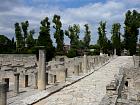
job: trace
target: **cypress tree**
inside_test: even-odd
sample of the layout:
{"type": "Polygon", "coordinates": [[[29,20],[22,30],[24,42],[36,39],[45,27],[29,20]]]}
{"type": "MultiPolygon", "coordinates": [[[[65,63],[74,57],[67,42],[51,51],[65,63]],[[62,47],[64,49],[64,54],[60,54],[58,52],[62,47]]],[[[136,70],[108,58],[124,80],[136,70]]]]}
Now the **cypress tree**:
{"type": "Polygon", "coordinates": [[[120,55],[121,54],[121,39],[120,39],[120,34],[122,34],[120,32],[121,25],[119,23],[116,23],[112,25],[112,30],[111,30],[112,37],[111,36],[112,44],[113,44],[113,48],[114,48],[114,53],[116,53],[117,55],[120,55]],[[116,51],[116,52],[115,52],[116,51]]]}
{"type": "Polygon", "coordinates": [[[39,31],[38,41],[38,45],[41,46],[45,46],[46,52],[46,61],[47,61],[51,60],[54,55],[54,49],[51,38],[50,37],[50,25],[49,18],[47,17],[41,21],[40,32],[39,31]]]}
{"type": "Polygon", "coordinates": [[[54,37],[56,40],[57,45],[56,50],[58,53],[63,53],[64,39],[64,33],[62,29],[60,28],[62,28],[62,24],[60,20],[61,19],[60,16],[56,15],[54,15],[53,20],[52,22],[56,25],[53,26],[54,30],[55,28],[54,37]]]}

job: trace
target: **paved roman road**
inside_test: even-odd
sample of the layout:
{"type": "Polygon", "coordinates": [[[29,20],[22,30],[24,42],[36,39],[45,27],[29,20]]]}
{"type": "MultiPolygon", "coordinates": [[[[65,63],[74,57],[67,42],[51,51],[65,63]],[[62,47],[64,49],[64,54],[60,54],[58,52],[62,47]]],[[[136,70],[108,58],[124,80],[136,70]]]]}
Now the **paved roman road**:
{"type": "Polygon", "coordinates": [[[119,68],[122,66],[128,67],[132,67],[133,65],[133,60],[131,56],[120,56],[122,57],[118,57],[103,67],[99,69],[100,70],[94,72],[94,73],[87,77],[72,85],[67,87],[60,91],[41,101],[35,104],[38,105],[99,105],[99,104],[106,93],[106,85],[110,83],[114,78],[114,75],[119,73],[119,68]]]}

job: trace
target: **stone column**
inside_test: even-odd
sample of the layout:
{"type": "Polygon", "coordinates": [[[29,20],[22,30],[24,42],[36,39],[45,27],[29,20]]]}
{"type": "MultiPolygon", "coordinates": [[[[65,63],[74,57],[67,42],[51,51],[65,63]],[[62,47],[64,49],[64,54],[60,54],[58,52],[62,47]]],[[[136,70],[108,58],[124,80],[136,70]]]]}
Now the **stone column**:
{"type": "Polygon", "coordinates": [[[34,85],[34,89],[37,89],[38,88],[37,83],[38,78],[37,74],[39,73],[35,72],[34,75],[34,82],[35,80],[34,85]]]}
{"type": "Polygon", "coordinates": [[[7,84],[4,82],[0,82],[0,105],[6,105],[7,100],[6,87],[7,84]]]}
{"type": "Polygon", "coordinates": [[[65,75],[67,79],[68,76],[68,68],[66,68],[65,75]]]}
{"type": "Polygon", "coordinates": [[[101,58],[102,57],[98,56],[98,66],[102,65],[101,64],[101,58]]]}
{"type": "Polygon", "coordinates": [[[116,49],[114,49],[114,56],[116,56],[116,49]]]}
{"type": "Polygon", "coordinates": [[[98,56],[96,56],[95,61],[96,66],[98,66],[98,56]]]}
{"type": "Polygon", "coordinates": [[[82,62],[79,62],[79,72],[82,73],[83,72],[82,69],[82,62]]]}
{"type": "Polygon", "coordinates": [[[101,66],[103,63],[103,56],[99,56],[99,63],[100,61],[99,65],[101,66]]]}
{"type": "Polygon", "coordinates": [[[89,69],[90,67],[90,72],[92,68],[93,70],[93,62],[91,61],[89,62],[90,66],[89,69]]]}
{"type": "Polygon", "coordinates": [[[83,65],[83,73],[87,73],[88,72],[87,69],[87,56],[88,55],[84,54],[84,58],[83,65]]]}
{"type": "Polygon", "coordinates": [[[74,74],[78,76],[79,76],[79,65],[74,65],[74,74]]]}
{"type": "Polygon", "coordinates": [[[46,58],[45,51],[46,50],[42,49],[40,50],[39,51],[39,63],[38,76],[38,89],[41,90],[45,90],[46,88],[46,69],[45,60],[46,58]]]}
{"type": "Polygon", "coordinates": [[[15,85],[14,92],[16,96],[19,92],[19,77],[20,73],[14,73],[15,78],[15,82],[14,87],[15,85]]]}

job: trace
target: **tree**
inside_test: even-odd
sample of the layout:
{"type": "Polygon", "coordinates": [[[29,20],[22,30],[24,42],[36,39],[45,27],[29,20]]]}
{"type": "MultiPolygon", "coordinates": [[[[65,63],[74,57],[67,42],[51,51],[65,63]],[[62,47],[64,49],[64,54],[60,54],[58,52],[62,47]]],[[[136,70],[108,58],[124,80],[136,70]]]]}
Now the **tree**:
{"type": "Polygon", "coordinates": [[[69,26],[68,30],[65,31],[66,37],[67,35],[70,39],[71,50],[70,48],[71,51],[69,51],[71,54],[75,54],[72,56],[74,57],[78,54],[79,44],[79,40],[80,26],[75,24],[73,26],[69,26]],[[72,52],[73,53],[71,53],[71,52],[72,52]]]}
{"type": "Polygon", "coordinates": [[[108,55],[112,55],[113,53],[113,45],[109,39],[107,42],[107,53],[108,55]]]}
{"type": "Polygon", "coordinates": [[[27,46],[29,49],[35,46],[35,42],[33,36],[35,32],[34,30],[30,30],[29,35],[28,35],[26,40],[27,46]]]}
{"type": "Polygon", "coordinates": [[[24,47],[24,41],[22,33],[21,28],[19,24],[20,23],[15,23],[15,28],[16,42],[16,49],[18,53],[21,53],[24,47]]]}
{"type": "Polygon", "coordinates": [[[89,48],[89,46],[91,38],[91,31],[89,31],[89,27],[88,24],[83,25],[85,26],[85,32],[84,41],[83,39],[84,43],[85,49],[89,48]]]}
{"type": "Polygon", "coordinates": [[[45,19],[41,21],[40,32],[39,31],[38,41],[38,45],[41,46],[45,46],[46,52],[46,61],[47,61],[51,60],[54,55],[54,49],[51,38],[50,37],[50,24],[49,19],[47,16],[45,19]]]}
{"type": "Polygon", "coordinates": [[[13,50],[12,51],[11,53],[15,53],[16,51],[16,43],[14,39],[14,36],[11,41],[11,46],[9,47],[13,50]]]}
{"type": "Polygon", "coordinates": [[[121,35],[120,31],[121,25],[118,23],[116,23],[112,25],[112,30],[111,31],[112,37],[111,38],[114,50],[114,53],[118,55],[122,54],[121,53],[121,44],[120,33],[121,35]]]}
{"type": "Polygon", "coordinates": [[[62,29],[60,28],[62,28],[62,24],[60,20],[60,16],[56,15],[54,15],[53,19],[53,23],[56,24],[52,27],[55,29],[54,36],[54,37],[56,40],[57,45],[56,50],[58,52],[62,52],[63,53],[64,37],[64,33],[62,29]]]}
{"type": "Polygon", "coordinates": [[[77,49],[79,44],[79,40],[80,26],[75,24],[73,26],[69,26],[68,30],[65,31],[66,37],[67,35],[70,39],[70,42],[71,48],[77,49]]]}
{"type": "Polygon", "coordinates": [[[9,39],[4,35],[0,35],[0,53],[13,53],[15,49],[14,48],[12,41],[9,39]]]}
{"type": "Polygon", "coordinates": [[[29,22],[27,21],[23,22],[22,21],[21,25],[24,35],[24,47],[26,45],[26,41],[28,34],[28,32],[29,22]]]}
{"type": "Polygon", "coordinates": [[[100,47],[100,51],[104,53],[107,53],[107,46],[108,42],[107,44],[108,40],[106,36],[106,22],[102,22],[101,20],[100,25],[98,29],[99,38],[98,41],[97,41],[100,47]]]}
{"type": "Polygon", "coordinates": [[[140,13],[139,13],[135,10],[132,11],[132,12],[129,10],[128,10],[125,16],[125,20],[124,25],[125,23],[125,27],[124,31],[125,29],[124,33],[125,31],[124,36],[124,41],[125,47],[128,51],[129,49],[130,55],[132,55],[136,54],[136,48],[139,31],[138,29],[140,26],[140,13]]]}

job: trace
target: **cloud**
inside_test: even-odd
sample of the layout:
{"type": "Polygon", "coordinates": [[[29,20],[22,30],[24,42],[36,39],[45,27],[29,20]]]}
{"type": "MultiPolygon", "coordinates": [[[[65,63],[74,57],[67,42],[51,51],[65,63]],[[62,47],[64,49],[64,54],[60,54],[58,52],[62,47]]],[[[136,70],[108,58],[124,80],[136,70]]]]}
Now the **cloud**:
{"type": "MultiPolygon", "coordinates": [[[[10,0],[5,0],[3,6],[1,3],[0,6],[0,21],[1,19],[0,28],[0,34],[5,34],[11,37],[14,35],[14,26],[15,22],[21,22],[27,20],[29,20],[31,30],[32,28],[36,29],[36,34],[35,36],[37,37],[41,20],[47,16],[50,18],[50,22],[51,21],[54,14],[56,14],[60,15],[62,20],[64,30],[65,28],[66,30],[68,26],[74,24],[80,24],[82,32],[80,37],[82,38],[83,36],[83,32],[84,28],[83,25],[87,23],[90,25],[90,28],[92,32],[92,44],[93,42],[95,43],[98,37],[97,30],[100,20],[107,21],[107,36],[110,37],[110,32],[112,24],[118,22],[122,24],[123,24],[124,19],[126,11],[129,9],[135,9],[140,12],[139,5],[140,7],[140,3],[139,0],[133,0],[133,2],[130,2],[130,0],[124,0],[120,1],[116,0],[108,0],[105,2],[91,2],[83,6],[63,8],[61,6],[62,4],[57,6],[53,5],[49,5],[49,2],[60,2],[60,0],[51,1],[49,0],[32,0],[30,1],[26,0],[26,4],[24,1],[24,3],[19,0],[14,0],[14,2],[10,0]],[[39,6],[34,5],[34,3],[37,3],[39,6]],[[28,5],[30,4],[29,2],[33,3],[32,5],[28,5]]],[[[69,0],[63,0],[63,2],[69,2],[69,0]]],[[[91,1],[93,0],[89,0],[87,1],[91,1]]]]}
{"type": "Polygon", "coordinates": [[[0,7],[0,12],[8,11],[12,8],[16,6],[20,6],[21,4],[22,3],[18,0],[3,0],[2,2],[1,0],[0,7]]]}

